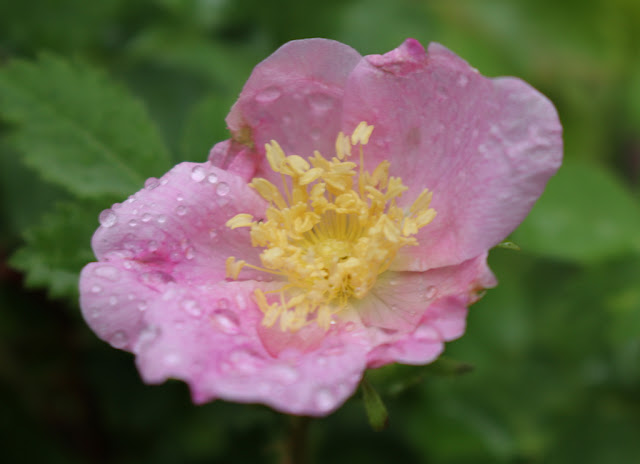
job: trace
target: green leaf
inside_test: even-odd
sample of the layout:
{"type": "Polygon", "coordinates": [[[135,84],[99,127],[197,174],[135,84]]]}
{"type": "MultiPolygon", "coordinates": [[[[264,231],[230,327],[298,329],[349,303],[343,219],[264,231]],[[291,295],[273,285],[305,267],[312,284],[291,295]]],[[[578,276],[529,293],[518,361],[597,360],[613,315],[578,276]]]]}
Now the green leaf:
{"type": "Polygon", "coordinates": [[[365,408],[371,427],[376,431],[384,430],[388,424],[388,412],[381,398],[365,377],[364,377],[361,383],[361,386],[365,408]]]}
{"type": "Polygon", "coordinates": [[[566,163],[555,178],[551,180],[546,190],[528,217],[513,235],[513,239],[520,245],[523,250],[559,259],[581,262],[590,262],[605,259],[640,250],[640,208],[632,196],[611,173],[602,168],[586,164],[566,163]]]}
{"type": "Polygon", "coordinates": [[[25,163],[40,173],[46,180],[60,185],[79,196],[95,197],[107,194],[121,195],[140,189],[147,177],[160,175],[169,168],[169,158],[165,145],[142,105],[99,72],[87,66],[71,64],[52,55],[43,55],[35,62],[15,60],[0,71],[0,116],[17,126],[9,140],[23,154],[25,163]]]}
{"type": "Polygon", "coordinates": [[[214,144],[231,137],[226,127],[224,120],[235,99],[229,95],[225,97],[214,94],[212,94],[202,100],[193,107],[186,123],[181,143],[181,155],[183,160],[197,160],[205,158],[214,144]]]}
{"type": "Polygon", "coordinates": [[[13,255],[9,264],[27,274],[25,284],[29,287],[47,287],[50,297],[59,298],[65,297],[77,302],[79,271],[89,262],[95,260],[90,244],[92,235],[98,226],[97,219],[101,206],[88,202],[59,204],[52,212],[45,214],[40,225],[27,230],[24,236],[26,244],[13,255]]]}

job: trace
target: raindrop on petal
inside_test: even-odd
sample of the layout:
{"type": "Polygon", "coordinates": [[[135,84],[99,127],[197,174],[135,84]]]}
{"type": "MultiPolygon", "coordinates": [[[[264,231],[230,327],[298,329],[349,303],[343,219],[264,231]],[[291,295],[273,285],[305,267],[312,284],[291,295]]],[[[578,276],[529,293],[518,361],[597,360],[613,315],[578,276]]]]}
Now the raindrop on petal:
{"type": "Polygon", "coordinates": [[[130,227],[135,227],[139,224],[138,223],[135,219],[131,219],[128,224],[129,224],[130,227]]]}
{"type": "Polygon", "coordinates": [[[434,286],[428,286],[425,290],[425,295],[427,299],[431,299],[435,297],[437,293],[437,288],[434,286]]]}
{"type": "Polygon", "coordinates": [[[184,216],[187,212],[187,208],[183,205],[181,205],[176,208],[176,214],[180,215],[178,216],[184,216]]]}
{"type": "Polygon", "coordinates": [[[120,276],[120,271],[116,267],[108,265],[100,266],[94,269],[94,275],[116,282],[115,281],[119,280],[120,276]]]}
{"type": "Polygon", "coordinates": [[[125,331],[120,330],[117,331],[110,337],[109,342],[114,348],[121,349],[127,346],[128,342],[128,337],[125,331]]]}
{"type": "Polygon", "coordinates": [[[158,179],[153,177],[151,177],[146,180],[144,185],[147,190],[151,190],[154,189],[160,185],[160,183],[158,179]]]}
{"type": "Polygon", "coordinates": [[[147,213],[145,213],[142,217],[142,222],[146,223],[151,221],[153,217],[152,216],[151,214],[147,213]]]}
{"type": "Polygon", "coordinates": [[[91,292],[96,294],[101,292],[102,291],[102,287],[98,285],[93,285],[91,288],[91,292]]]}
{"type": "Polygon", "coordinates": [[[216,194],[222,197],[226,196],[230,191],[230,188],[228,184],[224,182],[221,182],[217,185],[216,190],[216,194]]]}
{"type": "Polygon", "coordinates": [[[110,209],[105,209],[100,213],[99,218],[100,225],[106,228],[111,227],[116,224],[117,220],[117,214],[110,209]]]}
{"type": "Polygon", "coordinates": [[[219,330],[225,333],[231,334],[235,334],[239,332],[240,325],[239,320],[236,314],[232,312],[227,309],[219,308],[212,313],[211,318],[213,325],[219,330]]]}
{"type": "Polygon", "coordinates": [[[282,382],[284,384],[290,384],[296,381],[299,377],[299,373],[293,366],[283,365],[275,366],[273,370],[276,377],[278,381],[282,382]]]}
{"type": "Polygon", "coordinates": [[[159,215],[156,220],[160,224],[162,224],[166,222],[167,218],[165,215],[159,215]]]}
{"type": "Polygon", "coordinates": [[[322,411],[326,411],[330,409],[335,406],[336,400],[332,392],[325,388],[323,388],[318,390],[315,394],[315,405],[322,411]]]}
{"type": "Polygon", "coordinates": [[[199,182],[203,180],[206,176],[206,172],[202,166],[196,166],[192,169],[191,173],[191,177],[193,181],[199,182]]]}
{"type": "Polygon", "coordinates": [[[211,173],[207,178],[208,182],[212,184],[215,184],[218,180],[218,178],[216,174],[215,173],[211,173]]]}
{"type": "Polygon", "coordinates": [[[335,102],[333,97],[327,93],[321,92],[317,92],[309,95],[308,100],[309,105],[311,109],[319,113],[323,113],[327,111],[333,107],[335,102]]]}
{"type": "Polygon", "coordinates": [[[275,86],[271,86],[266,88],[262,90],[255,96],[255,100],[261,103],[268,103],[277,100],[281,96],[281,92],[279,88],[275,86]]]}
{"type": "Polygon", "coordinates": [[[194,317],[200,317],[202,313],[202,310],[199,305],[195,300],[184,300],[182,303],[182,307],[185,312],[190,315],[194,317]]]}

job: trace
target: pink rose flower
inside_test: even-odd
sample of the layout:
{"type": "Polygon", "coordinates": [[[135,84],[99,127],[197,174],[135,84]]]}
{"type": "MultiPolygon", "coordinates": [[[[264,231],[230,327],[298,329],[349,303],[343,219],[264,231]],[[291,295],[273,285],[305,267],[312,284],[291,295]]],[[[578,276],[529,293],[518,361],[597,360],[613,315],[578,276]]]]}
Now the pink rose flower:
{"type": "Polygon", "coordinates": [[[133,352],[144,382],[160,383],[171,377],[188,382],[196,404],[216,399],[262,403],[287,413],[321,417],[336,409],[356,390],[365,369],[390,363],[425,364],[439,357],[445,342],[463,335],[468,306],[496,282],[486,263],[487,251],[501,241],[522,221],[562,161],[561,125],[553,105],[529,85],[515,78],[487,79],[443,46],[431,43],[427,52],[412,38],[388,54],[363,57],[346,45],[321,38],[289,42],[256,67],[226,120],[233,138],[215,145],[206,163],[180,163],[160,179],[149,179],[144,189],[102,213],[92,243],[98,262],[87,264],[80,278],[81,308],[89,326],[114,347],[133,352]]]}

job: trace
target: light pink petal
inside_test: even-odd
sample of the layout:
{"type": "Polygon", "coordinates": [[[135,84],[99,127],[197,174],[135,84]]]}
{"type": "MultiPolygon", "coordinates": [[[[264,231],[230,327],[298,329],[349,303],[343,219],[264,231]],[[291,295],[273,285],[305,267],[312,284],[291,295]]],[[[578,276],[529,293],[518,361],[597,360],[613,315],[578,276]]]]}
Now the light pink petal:
{"type": "MultiPolygon", "coordinates": [[[[311,156],[316,149],[331,156],[334,152],[335,139],[341,127],[343,88],[349,74],[361,59],[360,54],[347,45],[327,39],[309,39],[290,42],[284,45],[255,68],[226,120],[235,140],[249,145],[254,148],[255,162],[260,164],[255,175],[272,179],[276,177],[264,161],[264,144],[275,139],[288,154],[295,154],[306,157],[311,156]]],[[[242,145],[237,144],[221,147],[218,153],[212,153],[211,158],[220,166],[232,165],[234,157],[242,151],[242,145]]]]}
{"type": "MultiPolygon", "coordinates": [[[[153,287],[163,287],[167,281],[192,282],[215,282],[225,278],[225,260],[230,256],[235,256],[255,264],[259,264],[258,249],[251,247],[247,228],[231,230],[225,226],[227,220],[239,213],[248,213],[259,219],[267,207],[265,203],[240,177],[206,163],[180,163],[159,180],[150,179],[145,188],[101,215],[102,226],[95,233],[91,244],[99,261],[108,261],[126,259],[129,266],[134,266],[139,276],[154,272],[155,278],[149,278],[147,284],[153,287]]],[[[241,278],[250,278],[251,272],[242,272],[241,278]]]]}
{"type": "Polygon", "coordinates": [[[419,247],[403,248],[394,264],[396,270],[423,270],[459,263],[476,256],[500,242],[521,222],[545,187],[547,180],[560,166],[562,154],[561,126],[553,105],[535,89],[515,78],[488,79],[480,75],[463,60],[439,44],[431,44],[427,55],[417,41],[409,39],[397,49],[382,56],[367,56],[353,71],[345,88],[344,126],[348,131],[364,120],[376,126],[366,149],[366,168],[372,168],[385,159],[391,161],[391,174],[400,176],[410,189],[403,197],[403,204],[410,204],[425,187],[434,192],[432,206],[437,212],[437,218],[418,233],[419,247]]]}
{"type": "Polygon", "coordinates": [[[399,272],[389,271],[381,275],[373,288],[365,298],[356,303],[355,307],[361,319],[366,326],[370,326],[406,332],[414,329],[417,323],[431,303],[447,295],[466,294],[474,293],[496,285],[496,280],[486,264],[486,252],[480,256],[457,265],[434,269],[422,272],[399,272]]]}
{"type": "Polygon", "coordinates": [[[457,265],[420,272],[387,272],[371,292],[375,294],[373,298],[366,297],[358,307],[360,316],[364,325],[370,328],[370,332],[375,337],[372,343],[377,346],[368,355],[369,367],[376,367],[392,362],[415,364],[427,363],[439,355],[443,348],[443,342],[455,339],[464,333],[468,305],[476,301],[479,291],[496,285],[496,280],[487,265],[485,254],[457,265]],[[376,306],[367,306],[372,301],[385,302],[376,306]]]}
{"type": "Polygon", "coordinates": [[[262,316],[252,299],[252,293],[258,283],[247,281],[243,282],[227,282],[207,287],[189,288],[174,286],[147,311],[145,318],[146,327],[136,348],[138,369],[147,383],[159,383],[169,378],[181,379],[189,384],[195,401],[199,403],[219,398],[232,401],[266,404],[280,411],[302,415],[324,415],[336,409],[355,391],[365,366],[366,344],[361,332],[328,332],[315,350],[302,352],[293,347],[274,357],[264,346],[257,332],[262,316]]]}

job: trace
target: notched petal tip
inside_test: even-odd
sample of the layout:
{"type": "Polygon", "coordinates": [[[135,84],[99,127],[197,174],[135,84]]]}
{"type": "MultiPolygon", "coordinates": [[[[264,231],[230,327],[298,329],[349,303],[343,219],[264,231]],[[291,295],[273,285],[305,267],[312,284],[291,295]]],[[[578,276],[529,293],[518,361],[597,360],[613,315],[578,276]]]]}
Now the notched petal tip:
{"type": "Polygon", "coordinates": [[[383,55],[370,55],[365,58],[370,64],[385,72],[402,76],[410,73],[425,66],[427,62],[427,55],[423,46],[417,40],[409,38],[397,48],[383,55]]]}

